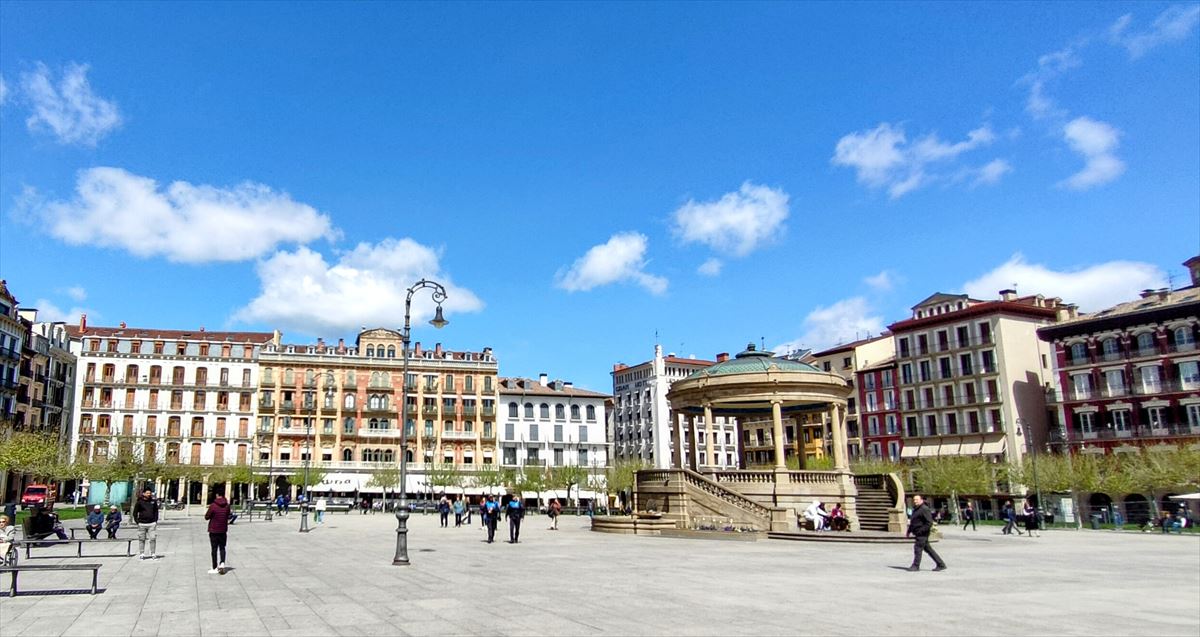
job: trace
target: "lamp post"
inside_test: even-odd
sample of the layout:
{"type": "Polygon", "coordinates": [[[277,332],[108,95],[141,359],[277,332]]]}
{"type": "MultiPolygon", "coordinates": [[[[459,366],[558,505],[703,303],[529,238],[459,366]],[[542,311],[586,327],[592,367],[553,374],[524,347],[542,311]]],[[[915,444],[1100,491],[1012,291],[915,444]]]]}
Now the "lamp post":
{"type": "Polygon", "coordinates": [[[309,474],[309,466],[313,449],[311,442],[312,418],[306,416],[305,421],[306,436],[305,441],[304,472],[303,484],[304,490],[304,500],[301,506],[301,523],[299,532],[306,533],[310,531],[308,524],[308,513],[310,505],[309,474]]]}
{"type": "Polygon", "coordinates": [[[1067,469],[1070,482],[1069,490],[1071,499],[1071,504],[1075,520],[1075,525],[1077,530],[1082,529],[1081,511],[1078,502],[1075,489],[1076,479],[1074,472],[1072,454],[1070,442],[1067,438],[1068,434],[1066,422],[1064,421],[1059,423],[1059,430],[1067,465],[1067,469]]]}
{"type": "Polygon", "coordinates": [[[1037,468],[1038,446],[1033,439],[1031,429],[1028,422],[1021,419],[1017,419],[1017,423],[1024,432],[1027,446],[1032,450],[1032,463],[1034,486],[1037,499],[1037,505],[1034,509],[1035,517],[1038,510],[1043,509],[1044,504],[1042,498],[1038,476],[1037,468]]]}
{"type": "MultiPolygon", "coordinates": [[[[268,493],[268,499],[265,518],[266,521],[273,521],[272,510],[274,504],[274,489],[273,466],[274,447],[273,432],[269,444],[268,493]]],[[[262,428],[260,422],[260,434],[262,428]]]]}
{"type": "MultiPolygon", "coordinates": [[[[401,333],[402,345],[402,362],[401,405],[407,406],[409,355],[409,349],[411,338],[411,305],[414,294],[421,289],[431,289],[433,301],[437,304],[435,315],[429,323],[439,330],[449,322],[443,317],[442,303],[448,298],[444,285],[426,279],[422,279],[407,290],[405,308],[404,325],[401,333]]],[[[397,524],[396,549],[392,565],[409,565],[407,545],[407,522],[409,515],[407,497],[407,421],[401,429],[400,472],[400,484],[401,492],[400,505],[396,512],[397,524]]]]}

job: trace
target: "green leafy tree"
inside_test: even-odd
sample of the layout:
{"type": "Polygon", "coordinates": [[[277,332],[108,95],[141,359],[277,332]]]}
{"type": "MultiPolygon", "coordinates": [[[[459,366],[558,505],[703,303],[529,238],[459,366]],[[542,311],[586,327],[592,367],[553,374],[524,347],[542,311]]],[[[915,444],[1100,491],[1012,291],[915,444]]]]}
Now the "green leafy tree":
{"type": "Polygon", "coordinates": [[[60,465],[60,441],[55,435],[26,432],[15,432],[8,439],[0,441],[0,470],[26,474],[36,479],[50,479],[60,465]]]}
{"type": "Polygon", "coordinates": [[[471,486],[479,487],[489,493],[494,489],[505,485],[505,475],[493,465],[484,465],[483,468],[473,474],[470,479],[471,486]]]}
{"type": "Polygon", "coordinates": [[[529,492],[533,492],[537,500],[537,506],[541,507],[541,491],[545,490],[547,482],[547,473],[543,468],[534,466],[528,466],[518,475],[516,488],[521,494],[522,498],[526,497],[529,492]]]}
{"type": "Polygon", "coordinates": [[[606,469],[605,478],[605,485],[609,494],[615,494],[628,493],[631,497],[633,489],[636,485],[636,476],[638,471],[649,467],[641,458],[634,460],[622,460],[618,461],[606,469]]]}
{"type": "Polygon", "coordinates": [[[572,487],[576,492],[576,505],[578,505],[579,487],[587,482],[589,475],[587,469],[583,467],[575,465],[569,465],[556,468],[553,473],[554,488],[565,488],[567,492],[567,498],[570,502],[572,487]]]}
{"type": "Polygon", "coordinates": [[[299,469],[289,476],[289,480],[291,484],[302,487],[305,493],[313,486],[320,483],[325,479],[327,472],[324,468],[318,467],[309,467],[307,471],[307,480],[304,469],[299,469]]]}
{"type": "Polygon", "coordinates": [[[397,489],[401,487],[401,473],[398,466],[385,466],[374,470],[366,486],[382,488],[384,495],[384,502],[387,502],[389,489],[394,494],[397,489]]]}
{"type": "Polygon", "coordinates": [[[995,489],[990,463],[985,458],[970,456],[944,456],[919,460],[914,467],[915,480],[919,489],[927,493],[949,495],[952,505],[953,518],[956,524],[959,516],[958,505],[959,494],[976,495],[991,495],[995,489]]]}
{"type": "Polygon", "coordinates": [[[451,463],[439,463],[432,465],[430,470],[428,480],[430,484],[436,487],[440,487],[442,492],[446,492],[449,488],[462,486],[463,480],[463,475],[460,469],[455,465],[451,463]]]}

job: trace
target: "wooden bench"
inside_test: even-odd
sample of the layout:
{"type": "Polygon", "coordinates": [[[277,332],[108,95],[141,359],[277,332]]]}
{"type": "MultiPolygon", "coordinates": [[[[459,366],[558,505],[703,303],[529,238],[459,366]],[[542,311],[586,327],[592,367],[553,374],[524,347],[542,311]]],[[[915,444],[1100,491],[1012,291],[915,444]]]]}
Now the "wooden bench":
{"type": "Polygon", "coordinates": [[[327,513],[338,512],[349,513],[352,509],[357,508],[353,505],[347,504],[327,504],[325,511],[327,513]]]}
{"type": "MultiPolygon", "coordinates": [[[[69,533],[72,540],[76,539],[76,532],[87,533],[87,527],[70,527],[66,529],[70,532],[69,533]]],[[[107,533],[107,531],[103,526],[100,530],[101,533],[107,533]]],[[[99,539],[109,539],[107,538],[96,538],[99,539]]]]}
{"type": "Polygon", "coordinates": [[[16,596],[18,592],[18,573],[25,571],[57,571],[80,570],[92,570],[93,576],[90,593],[94,595],[98,593],[98,571],[102,564],[90,564],[32,565],[8,566],[0,566],[0,573],[12,573],[9,596],[11,598],[16,596]]]}
{"type": "Polygon", "coordinates": [[[126,557],[132,557],[132,543],[135,539],[131,537],[126,539],[72,539],[68,540],[54,539],[32,539],[20,540],[16,544],[25,548],[26,554],[26,559],[30,559],[30,555],[31,549],[35,547],[40,548],[53,545],[69,544],[73,543],[77,545],[77,557],[82,558],[82,544],[109,543],[127,542],[127,550],[126,557]]]}

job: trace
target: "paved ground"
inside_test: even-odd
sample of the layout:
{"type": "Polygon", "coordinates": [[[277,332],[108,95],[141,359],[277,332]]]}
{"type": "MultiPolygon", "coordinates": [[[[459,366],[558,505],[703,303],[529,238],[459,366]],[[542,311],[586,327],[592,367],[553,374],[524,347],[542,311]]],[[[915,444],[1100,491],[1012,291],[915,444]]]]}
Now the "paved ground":
{"type": "MultiPolygon", "coordinates": [[[[391,515],[330,514],[326,525],[305,536],[297,532],[297,513],[282,521],[239,523],[230,530],[230,574],[209,576],[207,535],[199,517],[168,519],[159,535],[160,561],[100,557],[102,595],[24,595],[0,599],[0,635],[352,635],[433,634],[578,635],[612,634],[764,635],[785,634],[1087,634],[1200,635],[1200,538],[1137,533],[1048,531],[1041,538],[1007,537],[992,529],[963,533],[953,529],[937,547],[951,567],[943,573],[901,571],[912,557],[908,547],[813,544],[768,540],[749,542],[620,536],[587,532],[585,519],[567,519],[559,532],[548,531],[543,516],[528,519],[521,544],[485,544],[480,528],[439,529],[434,517],[413,516],[411,567],[391,567],[395,521],[391,515]]],[[[23,586],[77,590],[89,576],[77,573],[26,574],[23,586]]],[[[37,558],[65,553],[69,548],[35,549],[33,563],[54,563],[74,558],[37,558]]]]}

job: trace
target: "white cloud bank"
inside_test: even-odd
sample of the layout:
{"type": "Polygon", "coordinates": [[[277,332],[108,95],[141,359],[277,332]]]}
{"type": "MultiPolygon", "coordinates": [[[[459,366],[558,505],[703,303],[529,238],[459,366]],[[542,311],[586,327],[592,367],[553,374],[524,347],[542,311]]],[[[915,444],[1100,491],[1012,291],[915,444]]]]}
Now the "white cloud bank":
{"type": "Polygon", "coordinates": [[[892,290],[896,283],[897,278],[895,274],[888,270],[884,270],[875,275],[869,276],[863,279],[864,283],[874,290],[881,292],[886,292],[892,290]]]}
{"type": "MultiPolygon", "coordinates": [[[[408,238],[397,240],[389,238],[377,244],[361,243],[331,264],[320,254],[306,247],[276,253],[258,264],[256,269],[261,288],[259,295],[232,316],[234,322],[259,323],[316,336],[347,332],[364,326],[402,328],[407,288],[422,278],[430,278],[446,286],[448,295],[443,305],[448,319],[453,320],[454,313],[479,311],[484,304],[471,290],[454,285],[439,264],[439,252],[408,238]]],[[[413,300],[413,326],[431,317],[435,306],[430,293],[418,291],[413,300]]]]}
{"type": "Polygon", "coordinates": [[[864,297],[859,296],[840,300],[829,306],[820,306],[811,311],[803,321],[801,335],[796,339],[774,346],[773,351],[781,354],[801,349],[811,349],[818,351],[843,343],[881,333],[885,326],[883,317],[876,314],[869,301],[864,297]]]}
{"type": "Polygon", "coordinates": [[[646,273],[644,269],[647,264],[646,256],[648,241],[646,236],[635,232],[627,232],[614,235],[605,243],[593,246],[568,269],[559,271],[556,277],[558,286],[570,292],[587,291],[602,286],[620,282],[632,282],[657,295],[665,293],[668,283],[666,278],[646,273]]]}
{"type": "Polygon", "coordinates": [[[78,305],[74,305],[66,310],[61,309],[56,303],[44,298],[38,298],[32,307],[38,309],[37,318],[38,322],[62,322],[77,325],[83,313],[95,320],[101,316],[96,310],[78,305]]]}
{"type": "Polygon", "coordinates": [[[1166,285],[1165,273],[1152,264],[1128,261],[1111,261],[1077,269],[1055,271],[1043,265],[1030,263],[1019,253],[1013,255],[1008,261],[963,285],[964,292],[976,298],[995,299],[999,290],[1011,288],[1015,283],[1021,295],[1042,294],[1048,297],[1061,297],[1065,303],[1076,303],[1083,312],[1097,311],[1136,298],[1141,290],[1149,288],[1157,289],[1166,285]]]}
{"type": "Polygon", "coordinates": [[[78,144],[95,146],[101,138],[120,126],[122,119],[116,103],[97,96],[92,90],[87,78],[88,66],[73,63],[65,67],[56,84],[53,74],[45,64],[39,62],[32,71],[21,75],[22,96],[33,112],[25,121],[31,132],[51,132],[61,144],[78,144]]]}
{"type": "Polygon", "coordinates": [[[727,193],[715,201],[699,202],[690,200],[673,213],[673,232],[683,243],[702,243],[717,252],[741,257],[751,253],[761,245],[779,236],[784,231],[784,224],[789,214],[789,197],[786,192],[746,181],[737,191],[727,193]]]}
{"type": "Polygon", "coordinates": [[[27,192],[22,213],[45,226],[51,235],[72,245],[92,245],[122,249],[141,257],[163,256],[170,261],[188,263],[249,260],[266,254],[282,243],[305,243],[323,237],[331,239],[338,236],[328,216],[264,185],[248,182],[229,189],[178,181],[161,190],[153,179],[132,174],[119,168],[97,167],[79,172],[75,198],[69,201],[42,201],[27,192]]]}
{"type": "MultiPolygon", "coordinates": [[[[968,132],[966,139],[952,143],[941,140],[934,132],[910,143],[901,124],[892,124],[884,122],[873,129],[858,131],[845,135],[837,142],[831,162],[836,165],[855,169],[858,182],[874,189],[885,189],[893,200],[945,177],[931,170],[931,165],[951,163],[967,152],[990,145],[997,138],[989,126],[985,125],[968,132]]],[[[994,183],[1002,176],[1002,172],[994,175],[994,183]]]]}
{"type": "Polygon", "coordinates": [[[707,276],[717,276],[720,274],[723,267],[723,262],[717,258],[709,258],[697,268],[697,272],[702,275],[707,276]]]}
{"type": "Polygon", "coordinates": [[[1110,41],[1127,49],[1131,57],[1135,59],[1142,56],[1152,49],[1161,45],[1186,39],[1200,21],[1200,5],[1193,4],[1189,6],[1181,5],[1172,6],[1164,10],[1147,29],[1139,31],[1130,28],[1133,18],[1132,14],[1124,14],[1109,29],[1110,41]]]}
{"type": "Polygon", "coordinates": [[[1079,117],[1067,123],[1063,130],[1064,139],[1070,147],[1084,158],[1085,162],[1084,168],[1061,182],[1061,186],[1074,190],[1084,190],[1111,182],[1120,176],[1125,170],[1125,165],[1114,153],[1119,143],[1120,131],[1107,123],[1086,117],[1079,117]]]}

